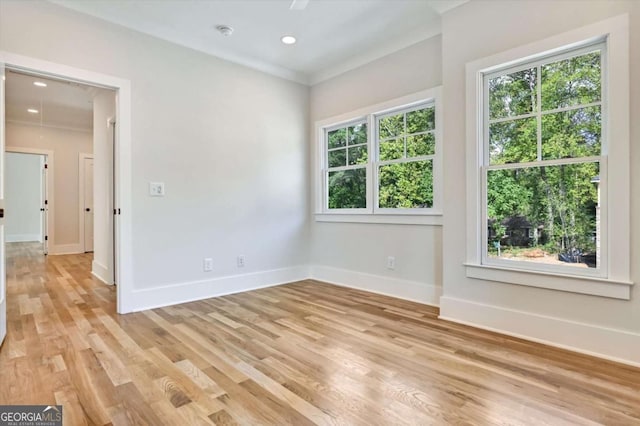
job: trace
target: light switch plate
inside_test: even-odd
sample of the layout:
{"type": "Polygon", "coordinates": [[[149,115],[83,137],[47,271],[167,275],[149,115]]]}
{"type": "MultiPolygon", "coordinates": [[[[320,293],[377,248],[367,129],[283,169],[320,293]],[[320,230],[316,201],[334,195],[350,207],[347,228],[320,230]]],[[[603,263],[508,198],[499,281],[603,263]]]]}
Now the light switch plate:
{"type": "Polygon", "coordinates": [[[160,182],[150,182],[149,185],[149,194],[150,196],[161,197],[165,195],[165,192],[164,183],[160,182]]]}

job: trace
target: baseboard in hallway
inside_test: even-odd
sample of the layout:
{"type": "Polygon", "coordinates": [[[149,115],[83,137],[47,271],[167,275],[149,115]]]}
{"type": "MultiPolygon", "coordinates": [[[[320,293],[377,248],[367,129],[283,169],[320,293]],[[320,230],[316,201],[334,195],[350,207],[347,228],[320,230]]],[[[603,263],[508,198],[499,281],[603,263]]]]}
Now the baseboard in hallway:
{"type": "Polygon", "coordinates": [[[112,274],[111,274],[107,267],[98,262],[94,259],[92,262],[92,272],[91,270],[92,275],[103,282],[108,285],[113,285],[113,279],[111,278],[112,274]]]}
{"type": "Polygon", "coordinates": [[[42,238],[40,234],[8,234],[5,236],[5,240],[7,243],[24,242],[29,242],[38,243],[42,244],[41,238],[42,238]]]}
{"type": "Polygon", "coordinates": [[[81,254],[85,252],[80,244],[67,244],[63,245],[49,245],[49,255],[60,255],[77,254],[81,254]]]}

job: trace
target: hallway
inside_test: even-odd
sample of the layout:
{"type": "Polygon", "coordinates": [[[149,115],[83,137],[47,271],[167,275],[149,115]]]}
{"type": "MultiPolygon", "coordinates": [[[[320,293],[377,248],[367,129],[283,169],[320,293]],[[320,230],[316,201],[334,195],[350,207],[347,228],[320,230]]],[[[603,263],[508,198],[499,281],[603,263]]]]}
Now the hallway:
{"type": "Polygon", "coordinates": [[[65,405],[65,416],[72,414],[67,404],[77,405],[76,386],[89,385],[86,372],[74,376],[82,366],[82,350],[90,347],[87,337],[97,316],[115,312],[116,299],[115,287],[106,286],[90,275],[92,253],[50,257],[43,256],[41,243],[11,243],[6,245],[8,333],[0,354],[0,404],[50,404],[57,403],[65,405]]]}

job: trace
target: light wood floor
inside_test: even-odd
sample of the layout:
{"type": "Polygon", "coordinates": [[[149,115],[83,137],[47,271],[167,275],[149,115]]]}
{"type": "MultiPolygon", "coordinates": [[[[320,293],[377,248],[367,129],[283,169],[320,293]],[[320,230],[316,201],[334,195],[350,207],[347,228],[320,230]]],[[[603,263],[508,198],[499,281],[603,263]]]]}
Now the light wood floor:
{"type": "Polygon", "coordinates": [[[115,314],[115,290],[90,277],[91,255],[38,257],[32,244],[12,244],[8,253],[8,336],[0,351],[0,404],[63,404],[65,424],[122,424],[181,425],[218,424],[274,425],[339,424],[369,425],[490,424],[529,425],[593,424],[627,425],[640,424],[640,370],[439,320],[436,309],[413,303],[309,281],[122,316],[115,314]]]}

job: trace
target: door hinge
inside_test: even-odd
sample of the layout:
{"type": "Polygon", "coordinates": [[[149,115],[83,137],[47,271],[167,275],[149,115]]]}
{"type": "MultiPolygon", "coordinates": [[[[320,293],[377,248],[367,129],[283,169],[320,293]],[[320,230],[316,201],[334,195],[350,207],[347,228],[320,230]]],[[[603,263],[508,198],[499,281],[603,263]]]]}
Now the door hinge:
{"type": "Polygon", "coordinates": [[[48,205],[48,200],[45,200],[44,203],[46,205],[48,205]]]}
{"type": "Polygon", "coordinates": [[[113,214],[116,215],[121,215],[121,209],[119,208],[115,209],[115,207],[113,210],[113,214]]]}
{"type": "Polygon", "coordinates": [[[48,164],[45,163],[44,166],[45,169],[48,169],[48,164]]]}
{"type": "Polygon", "coordinates": [[[45,241],[48,241],[48,236],[45,236],[45,241]]]}

